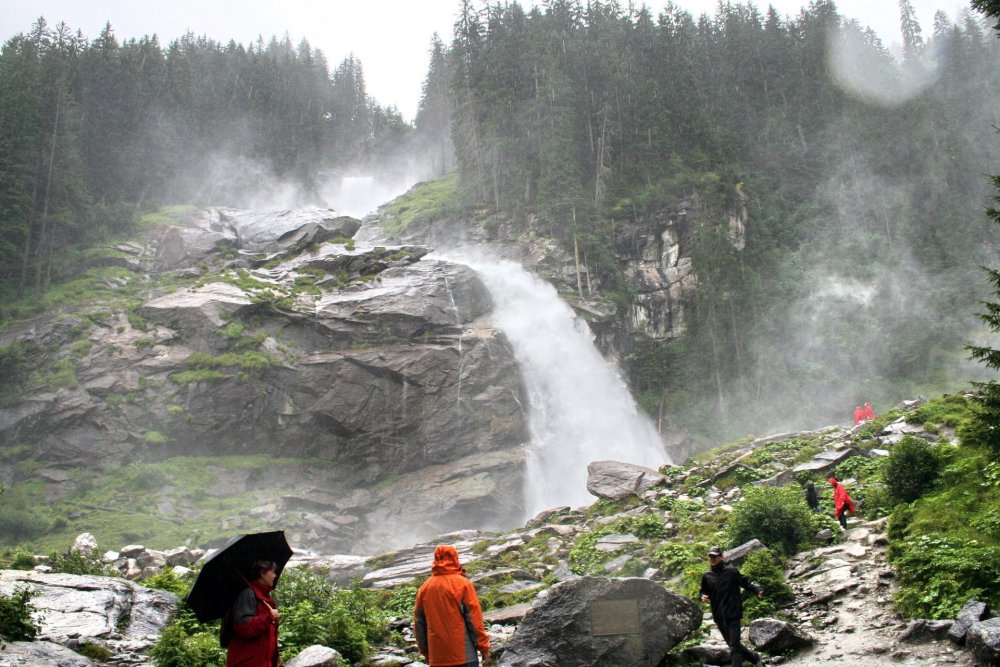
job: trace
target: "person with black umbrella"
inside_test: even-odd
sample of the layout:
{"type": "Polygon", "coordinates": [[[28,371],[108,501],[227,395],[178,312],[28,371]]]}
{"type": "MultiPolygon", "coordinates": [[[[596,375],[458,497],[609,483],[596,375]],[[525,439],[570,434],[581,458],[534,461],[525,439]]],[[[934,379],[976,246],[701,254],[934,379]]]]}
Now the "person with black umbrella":
{"type": "Polygon", "coordinates": [[[223,619],[221,633],[222,645],[227,648],[226,667],[275,667],[280,664],[277,639],[280,614],[271,595],[277,576],[277,565],[272,561],[260,560],[254,562],[252,567],[255,576],[237,598],[231,610],[223,619]]]}
{"type": "Polygon", "coordinates": [[[220,640],[223,646],[228,648],[226,667],[275,667],[280,664],[277,642],[277,631],[280,615],[270,594],[292,554],[283,531],[236,535],[206,559],[185,602],[199,620],[206,623],[219,618],[223,619],[220,640]]]}

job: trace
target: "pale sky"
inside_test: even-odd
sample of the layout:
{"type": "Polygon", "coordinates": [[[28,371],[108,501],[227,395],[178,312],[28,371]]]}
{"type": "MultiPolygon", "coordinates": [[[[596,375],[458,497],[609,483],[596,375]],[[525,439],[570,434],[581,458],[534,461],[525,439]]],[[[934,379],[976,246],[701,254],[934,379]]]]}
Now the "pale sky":
{"type": "MultiPolygon", "coordinates": [[[[0,40],[5,41],[15,34],[28,31],[34,20],[43,15],[51,27],[61,21],[93,40],[109,20],[119,40],[157,33],[163,46],[188,31],[225,43],[232,39],[248,45],[260,35],[282,37],[287,33],[296,45],[303,37],[324,53],[332,69],[351,53],[361,61],[369,94],[382,105],[395,105],[408,121],[414,117],[427,67],[432,34],[436,31],[447,45],[461,0],[216,0],[0,0],[0,40]]],[[[898,0],[835,0],[841,14],[858,19],[861,23],[874,29],[888,47],[899,42],[898,0]]],[[[926,37],[931,34],[933,13],[940,8],[954,21],[961,10],[970,7],[968,0],[911,0],[926,37]]],[[[754,3],[763,11],[771,4],[783,15],[795,15],[809,0],[760,0],[754,3]]],[[[713,13],[719,0],[674,0],[676,4],[695,14],[713,13]]],[[[645,2],[657,14],[667,2],[645,2]]],[[[530,0],[522,0],[522,6],[531,6],[530,0]]]]}

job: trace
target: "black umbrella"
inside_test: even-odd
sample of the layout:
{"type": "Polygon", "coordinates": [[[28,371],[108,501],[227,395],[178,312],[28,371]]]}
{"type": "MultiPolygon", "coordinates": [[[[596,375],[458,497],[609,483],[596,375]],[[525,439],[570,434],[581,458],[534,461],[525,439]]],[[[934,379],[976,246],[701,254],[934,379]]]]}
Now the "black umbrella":
{"type": "Polygon", "coordinates": [[[254,562],[260,560],[270,560],[276,563],[276,571],[279,575],[292,554],[283,531],[239,535],[233,538],[206,560],[186,600],[187,606],[192,609],[200,621],[205,622],[224,617],[239,595],[255,575],[251,570],[254,562]]]}

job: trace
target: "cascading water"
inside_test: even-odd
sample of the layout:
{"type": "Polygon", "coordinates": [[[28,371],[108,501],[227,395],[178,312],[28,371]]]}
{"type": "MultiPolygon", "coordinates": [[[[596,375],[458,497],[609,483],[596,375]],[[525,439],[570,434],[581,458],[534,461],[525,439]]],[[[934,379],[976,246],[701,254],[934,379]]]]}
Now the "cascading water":
{"type": "Polygon", "coordinates": [[[555,506],[588,504],[595,499],[586,489],[588,463],[598,460],[614,460],[656,467],[670,462],[662,441],[651,422],[638,411],[624,381],[594,346],[592,333],[548,283],[536,278],[515,262],[486,260],[452,255],[447,258],[467,265],[479,275],[494,300],[493,322],[511,342],[529,396],[529,425],[532,441],[528,457],[525,502],[528,516],[555,506]]]}

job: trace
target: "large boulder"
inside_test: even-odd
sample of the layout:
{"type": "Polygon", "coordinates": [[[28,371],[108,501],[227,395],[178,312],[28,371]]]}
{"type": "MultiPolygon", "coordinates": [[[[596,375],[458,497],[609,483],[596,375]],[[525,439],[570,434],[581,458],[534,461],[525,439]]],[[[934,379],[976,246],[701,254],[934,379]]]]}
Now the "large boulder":
{"type": "Polygon", "coordinates": [[[65,646],[52,642],[44,641],[20,641],[0,644],[0,667],[93,667],[96,663],[65,646]]]}
{"type": "Polygon", "coordinates": [[[969,629],[966,636],[966,646],[976,658],[980,665],[1000,666],[1000,616],[975,623],[969,629]]]}
{"type": "Polygon", "coordinates": [[[500,667],[652,667],[660,664],[669,650],[700,626],[703,614],[700,606],[688,598],[669,591],[647,579],[582,577],[555,585],[540,596],[523,619],[499,659],[500,667]]]}
{"type": "Polygon", "coordinates": [[[636,495],[653,487],[664,483],[667,479],[657,471],[648,467],[617,461],[598,461],[588,464],[587,490],[597,497],[616,500],[632,495],[636,495]]]}
{"type": "Polygon", "coordinates": [[[965,604],[958,614],[951,628],[948,633],[948,637],[957,644],[961,645],[965,643],[966,635],[970,627],[976,623],[988,617],[989,613],[988,604],[974,599],[970,599],[965,604]]]}
{"type": "MultiPolygon", "coordinates": [[[[14,665],[61,665],[75,667],[93,664],[88,659],[65,652],[81,641],[94,641],[116,655],[142,653],[156,642],[172,615],[178,610],[179,601],[176,595],[165,591],[147,588],[121,578],[0,570],[0,595],[11,596],[16,589],[28,588],[37,593],[30,603],[39,612],[36,619],[40,626],[38,638],[44,642],[32,642],[29,648],[18,642],[8,647],[7,656],[11,649],[27,657],[24,661],[8,663],[14,665]],[[68,648],[64,649],[44,643],[49,642],[68,648]]],[[[4,653],[0,653],[0,666],[4,665],[4,653]]]]}
{"type": "Polygon", "coordinates": [[[320,645],[313,645],[304,649],[293,659],[286,663],[286,667],[340,667],[345,664],[340,653],[334,649],[320,645]]]}
{"type": "Polygon", "coordinates": [[[786,621],[770,618],[752,620],[749,629],[750,640],[754,646],[763,651],[774,654],[806,647],[815,643],[815,639],[786,621]]]}

